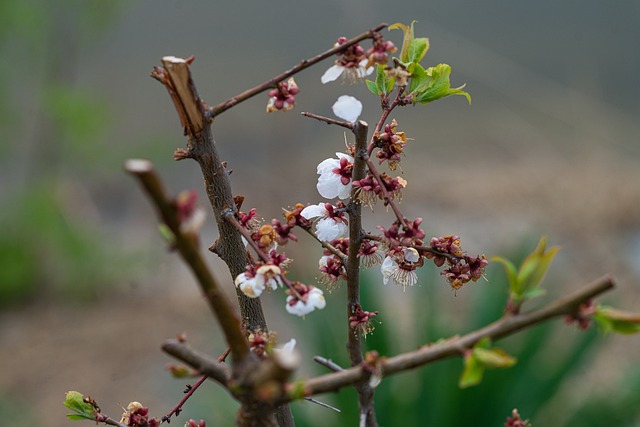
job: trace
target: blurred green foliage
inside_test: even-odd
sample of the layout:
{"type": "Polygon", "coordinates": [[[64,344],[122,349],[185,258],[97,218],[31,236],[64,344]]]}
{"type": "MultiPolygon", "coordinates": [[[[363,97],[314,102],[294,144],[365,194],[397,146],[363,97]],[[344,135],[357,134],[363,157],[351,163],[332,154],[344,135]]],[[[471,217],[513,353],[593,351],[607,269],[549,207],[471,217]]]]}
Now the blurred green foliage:
{"type": "MultiPolygon", "coordinates": [[[[631,426],[640,414],[640,369],[635,375],[624,377],[613,393],[600,392],[597,387],[567,391],[567,386],[586,371],[585,364],[593,359],[605,339],[592,328],[583,332],[556,319],[500,341],[496,343],[518,359],[514,367],[486,372],[480,385],[465,389],[458,388],[458,380],[463,369],[462,357],[436,362],[415,370],[384,379],[376,390],[375,399],[378,421],[381,426],[502,426],[513,408],[518,408],[521,415],[539,426],[592,427],[610,425],[631,426]],[[597,411],[602,411],[598,417],[592,414],[597,411]]],[[[391,306],[382,292],[369,291],[381,286],[381,280],[372,273],[363,285],[363,307],[368,310],[381,310],[380,323],[365,342],[367,351],[376,349],[381,355],[394,355],[443,338],[472,331],[495,320],[501,316],[508,297],[508,284],[503,272],[494,266],[488,270],[489,281],[466,285],[457,299],[435,269],[425,268],[419,286],[407,290],[404,295],[399,288],[391,306]],[[410,312],[412,327],[399,331],[400,318],[410,312]],[[461,316],[456,308],[459,303],[468,308],[461,316]],[[402,304],[401,315],[397,304],[402,304]]],[[[308,402],[297,402],[292,405],[298,426],[357,426],[357,395],[349,388],[332,395],[322,395],[317,398],[340,408],[341,414],[322,408],[318,409],[308,402]]],[[[317,354],[330,358],[342,366],[349,366],[345,349],[345,325],[321,320],[309,322],[310,318],[302,324],[300,334],[313,337],[311,348],[304,348],[305,354],[317,354]]],[[[322,316],[329,318],[340,317],[344,308],[339,303],[341,290],[328,297],[328,305],[322,316]]],[[[314,374],[327,373],[325,368],[316,368],[314,374]]],[[[514,260],[523,260],[526,251],[514,260]]]]}
{"type": "Polygon", "coordinates": [[[100,184],[100,170],[106,170],[105,163],[118,157],[103,139],[109,123],[109,106],[96,92],[78,85],[76,79],[79,53],[98,39],[121,8],[121,2],[103,2],[96,0],[68,0],[52,3],[29,0],[6,0],[0,3],[0,55],[13,60],[0,62],[0,131],[3,137],[0,179],[9,184],[0,193],[3,206],[0,217],[0,305],[6,306],[38,296],[47,297],[54,295],[82,299],[95,294],[97,289],[121,279],[129,264],[126,257],[107,236],[105,231],[83,215],[77,206],[87,202],[86,194],[100,184]]]}

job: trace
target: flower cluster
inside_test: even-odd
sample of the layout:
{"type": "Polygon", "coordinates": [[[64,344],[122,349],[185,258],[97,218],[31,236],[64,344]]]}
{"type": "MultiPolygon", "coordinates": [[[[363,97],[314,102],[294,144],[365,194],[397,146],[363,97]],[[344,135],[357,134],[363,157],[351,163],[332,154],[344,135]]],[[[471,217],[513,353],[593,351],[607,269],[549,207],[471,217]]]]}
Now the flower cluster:
{"type": "MultiPolygon", "coordinates": [[[[369,65],[369,60],[364,49],[357,43],[352,45],[340,54],[340,58],[335,61],[335,64],[326,71],[320,79],[323,84],[336,80],[340,77],[352,83],[367,76],[373,72],[373,67],[369,65]]],[[[340,37],[334,45],[335,48],[342,45],[349,40],[345,37],[340,37]]]]}
{"type": "Polygon", "coordinates": [[[283,285],[281,277],[282,273],[282,269],[278,266],[273,264],[264,264],[259,266],[255,265],[248,265],[245,272],[238,275],[234,281],[236,286],[247,296],[251,298],[257,298],[263,293],[265,289],[276,290],[278,287],[283,285]]]}
{"type": "Polygon", "coordinates": [[[354,333],[358,333],[366,337],[367,334],[371,333],[374,329],[372,318],[378,315],[378,311],[370,312],[364,311],[360,305],[358,305],[355,310],[355,313],[348,318],[350,328],[354,330],[354,333]]]}
{"type": "Polygon", "coordinates": [[[386,242],[392,249],[401,246],[409,246],[414,245],[418,246],[422,245],[425,233],[420,227],[423,221],[423,218],[417,218],[412,221],[405,219],[404,220],[404,225],[398,220],[394,221],[390,228],[386,229],[381,226],[376,227],[383,233],[386,242]]]}
{"type": "Polygon", "coordinates": [[[517,409],[513,409],[511,417],[507,417],[507,420],[504,425],[506,427],[526,427],[531,426],[531,425],[528,419],[527,420],[523,420],[519,414],[517,409]]]}
{"type": "MultiPolygon", "coordinates": [[[[327,286],[330,291],[336,287],[339,279],[346,279],[346,272],[342,259],[334,254],[329,250],[325,248],[324,255],[319,259],[320,282],[327,286]]],[[[347,255],[348,253],[349,238],[338,238],[330,242],[333,248],[341,252],[342,254],[347,255]]]]}
{"type": "Polygon", "coordinates": [[[248,337],[249,344],[251,351],[255,354],[260,358],[266,358],[268,354],[275,345],[276,339],[274,332],[256,331],[250,333],[248,337]]]}
{"type": "Polygon", "coordinates": [[[397,126],[397,122],[394,118],[391,123],[385,125],[383,131],[374,133],[373,140],[374,147],[379,148],[375,156],[379,159],[379,164],[388,161],[389,169],[395,171],[400,162],[401,156],[406,145],[407,139],[405,132],[400,131],[396,131],[397,126]]]}
{"type": "Polygon", "coordinates": [[[565,316],[565,323],[569,324],[576,323],[579,329],[584,330],[588,329],[591,323],[593,316],[596,312],[596,306],[593,300],[589,299],[580,305],[577,312],[574,314],[565,316]]]}
{"type": "Polygon", "coordinates": [[[462,250],[459,236],[450,235],[431,239],[429,250],[424,250],[424,256],[429,259],[433,259],[434,264],[439,267],[443,266],[447,262],[449,267],[440,272],[447,280],[454,290],[460,289],[465,283],[471,281],[476,282],[482,277],[488,262],[484,256],[471,257],[465,254],[462,250]]]}
{"type": "Polygon", "coordinates": [[[201,419],[199,423],[192,419],[191,419],[186,423],[185,427],[206,427],[206,425],[205,421],[201,419]]]}
{"type": "Polygon", "coordinates": [[[299,282],[293,282],[291,288],[286,291],[288,295],[286,302],[286,311],[301,317],[317,309],[323,309],[326,305],[323,293],[320,289],[311,285],[305,285],[299,282]]]}
{"type": "Polygon", "coordinates": [[[387,64],[390,52],[391,53],[397,52],[397,48],[393,42],[384,40],[382,34],[376,32],[373,38],[373,46],[367,50],[365,54],[368,60],[368,65],[378,64],[385,65],[387,64]]]}
{"type": "Polygon", "coordinates": [[[294,108],[295,100],[295,96],[300,90],[292,77],[286,82],[279,82],[276,88],[269,91],[268,94],[270,96],[266,109],[268,113],[273,112],[278,110],[287,111],[294,108]]]}
{"type": "Polygon", "coordinates": [[[345,205],[341,202],[337,202],[336,206],[329,203],[320,203],[317,205],[309,205],[300,212],[301,216],[308,220],[318,219],[316,223],[316,235],[319,240],[328,242],[338,238],[346,236],[348,232],[347,219],[345,216],[345,205]]]}
{"type": "Polygon", "coordinates": [[[357,256],[361,259],[361,264],[366,268],[382,263],[384,256],[377,243],[369,240],[364,240],[361,245],[360,249],[357,256]]]}
{"type": "Polygon", "coordinates": [[[417,250],[413,248],[393,249],[388,253],[381,266],[381,270],[383,277],[383,282],[385,285],[389,283],[402,285],[404,291],[409,286],[414,286],[417,282],[417,275],[415,271],[417,268],[423,265],[423,261],[417,250]]]}
{"type": "Polygon", "coordinates": [[[135,402],[130,402],[122,416],[120,423],[127,426],[134,427],[156,427],[160,425],[160,421],[155,418],[149,419],[148,416],[149,411],[148,407],[144,407],[141,403],[133,401],[135,402]]]}
{"type": "MultiPolygon", "coordinates": [[[[392,178],[387,174],[383,172],[380,176],[380,180],[383,184],[385,192],[383,191],[383,187],[377,179],[370,172],[363,179],[353,181],[353,186],[358,189],[356,195],[357,200],[366,205],[372,208],[378,199],[383,200],[386,191],[386,194],[389,200],[402,199],[402,190],[407,186],[407,181],[401,177],[392,178]]],[[[387,200],[385,204],[389,202],[387,200]]]]}

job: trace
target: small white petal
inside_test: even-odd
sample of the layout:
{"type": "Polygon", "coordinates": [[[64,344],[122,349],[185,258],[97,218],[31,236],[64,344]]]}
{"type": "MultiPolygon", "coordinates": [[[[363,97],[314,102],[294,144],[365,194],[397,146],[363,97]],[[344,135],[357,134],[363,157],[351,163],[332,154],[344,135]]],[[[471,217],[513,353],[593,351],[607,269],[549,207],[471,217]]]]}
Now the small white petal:
{"type": "Polygon", "coordinates": [[[363,78],[373,73],[374,69],[373,65],[367,68],[366,69],[367,62],[368,64],[368,59],[362,59],[364,60],[360,61],[359,66],[356,71],[358,78],[363,78]]]}
{"type": "Polygon", "coordinates": [[[321,196],[327,199],[333,199],[337,197],[340,193],[340,187],[344,187],[341,182],[341,176],[332,172],[323,174],[318,178],[317,189],[321,196]]]}
{"type": "Polygon", "coordinates": [[[351,156],[347,154],[339,152],[336,152],[336,156],[340,159],[345,158],[350,162],[353,162],[354,160],[355,159],[351,156]]]}
{"type": "Polygon", "coordinates": [[[351,191],[352,187],[352,183],[353,182],[349,181],[348,185],[343,185],[340,181],[340,185],[338,188],[338,193],[337,195],[340,199],[345,200],[350,198],[351,191]]]}
{"type": "Polygon", "coordinates": [[[323,309],[326,305],[326,301],[323,295],[323,291],[318,288],[313,288],[307,295],[307,304],[311,305],[317,309],[323,309]]]}
{"type": "Polygon", "coordinates": [[[384,260],[381,266],[381,272],[383,276],[383,282],[386,286],[391,278],[392,284],[396,281],[393,280],[394,273],[398,270],[399,266],[389,255],[384,260]]]}
{"type": "MultiPolygon", "coordinates": [[[[322,161],[317,167],[317,174],[322,174],[332,172],[334,168],[336,168],[340,166],[340,164],[339,159],[331,158],[322,161]]],[[[342,154],[340,153],[335,153],[338,154],[342,154]]]]}
{"type": "Polygon", "coordinates": [[[264,284],[264,280],[260,281],[258,280],[260,276],[255,277],[251,278],[247,278],[245,273],[242,273],[236,277],[235,282],[236,286],[247,296],[251,298],[256,298],[260,296],[265,289],[264,284]]]}
{"type": "Polygon", "coordinates": [[[363,106],[361,102],[354,97],[346,95],[341,95],[332,107],[334,114],[338,117],[349,122],[355,122],[361,114],[363,106]]]}
{"type": "Polygon", "coordinates": [[[293,338],[287,342],[282,348],[281,351],[290,352],[294,350],[296,343],[296,339],[293,338]]]}
{"type": "Polygon", "coordinates": [[[310,219],[327,215],[327,212],[325,207],[325,203],[321,203],[317,205],[311,205],[306,207],[301,211],[300,215],[306,219],[310,219]]]}
{"type": "Polygon", "coordinates": [[[418,252],[415,248],[404,248],[403,251],[404,257],[406,261],[414,263],[418,262],[420,256],[418,252]]]}
{"type": "Polygon", "coordinates": [[[318,239],[322,241],[329,242],[335,239],[342,237],[346,237],[348,233],[348,229],[347,225],[341,222],[337,222],[330,218],[325,218],[319,220],[316,225],[316,235],[318,239]]]}
{"type": "Polygon", "coordinates": [[[342,65],[335,64],[327,70],[326,71],[321,78],[321,83],[325,84],[329,82],[334,81],[340,77],[345,70],[345,67],[341,66],[342,65]]]}
{"type": "Polygon", "coordinates": [[[326,267],[329,259],[334,257],[332,256],[334,255],[325,255],[321,257],[319,261],[319,267],[326,267]]]}

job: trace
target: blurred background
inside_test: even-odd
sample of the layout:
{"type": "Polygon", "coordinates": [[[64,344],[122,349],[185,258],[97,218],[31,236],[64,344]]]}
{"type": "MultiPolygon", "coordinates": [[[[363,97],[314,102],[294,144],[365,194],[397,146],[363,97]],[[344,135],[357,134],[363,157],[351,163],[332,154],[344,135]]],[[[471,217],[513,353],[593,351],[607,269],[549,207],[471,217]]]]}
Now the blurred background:
{"type": "MultiPolygon", "coordinates": [[[[640,6],[635,2],[571,1],[485,2],[394,0],[231,2],[190,1],[4,0],[0,4],[0,392],[0,420],[13,426],[69,426],[62,403],[67,389],[91,395],[115,419],[132,399],[149,406],[153,415],[162,416],[181,398],[185,380],[173,380],[163,368],[171,360],[158,350],[162,341],[185,331],[194,347],[217,356],[225,346],[190,274],[164,246],[150,205],[121,165],[128,158],[152,159],[171,192],[194,188],[204,197],[196,163],[172,161],[173,150],[186,144],[175,110],[164,88],[148,76],[163,55],[196,56],[192,71],[201,97],[212,106],[332,46],[338,36],[355,36],[378,24],[416,21],[416,35],[429,37],[432,45],[423,65],[451,64],[453,87],[466,83],[474,105],[457,96],[429,105],[399,109],[393,115],[410,138],[402,168],[408,183],[402,206],[407,217],[422,217],[428,237],[457,233],[469,254],[501,255],[517,260],[533,249],[540,234],[562,248],[547,278],[548,299],[612,271],[620,287],[603,301],[634,311],[640,307],[640,150],[639,140],[640,6]]],[[[553,322],[499,343],[520,360],[510,371],[488,372],[481,386],[460,392],[456,385],[462,366],[460,359],[437,363],[417,372],[384,380],[376,395],[380,424],[386,425],[500,426],[515,406],[537,426],[640,426],[639,337],[602,336],[553,322]]],[[[344,147],[343,132],[298,115],[303,110],[331,116],[330,106],[342,93],[357,96],[365,104],[361,118],[373,125],[378,119],[379,104],[363,85],[319,84],[332,59],[295,77],[301,89],[294,112],[265,115],[266,94],[222,114],[213,124],[218,146],[233,172],[234,192],[246,195],[245,211],[254,206],[267,221],[295,202],[317,203],[315,166],[344,147]]],[[[453,334],[467,332],[500,316],[507,289],[499,266],[488,267],[489,282],[468,285],[454,295],[435,269],[424,267],[419,286],[409,289],[383,287],[377,270],[367,273],[364,286],[365,309],[380,310],[380,321],[366,346],[389,356],[453,334]]],[[[328,308],[299,321],[283,311],[284,296],[276,292],[262,298],[269,323],[283,343],[295,336],[306,361],[318,353],[346,366],[344,325],[331,322],[343,313],[344,288],[327,295],[328,308]]],[[[299,426],[356,425],[355,393],[347,391],[319,398],[342,409],[341,415],[307,402],[293,404],[299,426]]],[[[237,406],[211,382],[187,404],[178,426],[190,417],[207,419],[208,425],[229,425],[237,406]]],[[[321,251],[302,235],[299,244],[285,248],[295,263],[291,275],[313,284],[321,251]]],[[[392,223],[391,215],[380,209],[364,220],[368,228],[392,223]]],[[[232,292],[230,275],[212,254],[211,266],[232,292]]],[[[322,368],[305,361],[300,376],[324,373],[322,368]]],[[[203,230],[203,248],[217,237],[212,224],[203,230]]],[[[383,33],[400,47],[400,31],[383,33]]]]}

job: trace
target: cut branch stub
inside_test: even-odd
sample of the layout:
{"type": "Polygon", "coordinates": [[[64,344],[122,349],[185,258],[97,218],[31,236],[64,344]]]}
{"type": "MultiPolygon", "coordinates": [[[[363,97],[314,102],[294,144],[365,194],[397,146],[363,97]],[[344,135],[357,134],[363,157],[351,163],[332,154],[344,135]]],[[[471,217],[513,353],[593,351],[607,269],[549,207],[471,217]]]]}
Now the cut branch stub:
{"type": "Polygon", "coordinates": [[[164,68],[154,67],[151,76],[165,85],[171,97],[179,116],[185,135],[192,137],[198,136],[204,127],[206,122],[205,113],[208,108],[199,97],[192,80],[189,66],[193,62],[194,56],[184,59],[172,56],[164,56],[162,60],[164,68]]]}

